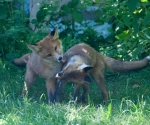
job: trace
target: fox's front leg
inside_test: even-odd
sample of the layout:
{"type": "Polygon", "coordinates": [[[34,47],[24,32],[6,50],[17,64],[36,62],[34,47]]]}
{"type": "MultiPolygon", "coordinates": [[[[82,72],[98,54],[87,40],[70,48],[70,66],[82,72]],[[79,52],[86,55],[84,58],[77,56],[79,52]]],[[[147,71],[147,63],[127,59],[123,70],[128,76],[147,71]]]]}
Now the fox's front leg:
{"type": "Polygon", "coordinates": [[[87,96],[89,92],[89,84],[85,83],[83,84],[82,85],[83,91],[81,99],[83,103],[86,103],[87,96]]]}
{"type": "Polygon", "coordinates": [[[52,103],[54,103],[55,99],[55,95],[56,85],[56,79],[54,78],[50,79],[47,79],[46,82],[46,86],[47,90],[48,100],[49,104],[52,103]]]}
{"type": "Polygon", "coordinates": [[[82,84],[79,83],[75,83],[74,86],[74,91],[73,100],[77,100],[78,101],[79,100],[80,92],[80,91],[82,84]]]}
{"type": "Polygon", "coordinates": [[[36,79],[37,75],[29,68],[27,68],[25,76],[25,82],[22,92],[22,96],[26,95],[28,92],[32,84],[33,84],[36,79]]]}
{"type": "Polygon", "coordinates": [[[56,102],[59,102],[60,101],[60,97],[64,88],[66,84],[66,82],[62,80],[57,80],[57,85],[55,94],[56,98],[56,102]]]}

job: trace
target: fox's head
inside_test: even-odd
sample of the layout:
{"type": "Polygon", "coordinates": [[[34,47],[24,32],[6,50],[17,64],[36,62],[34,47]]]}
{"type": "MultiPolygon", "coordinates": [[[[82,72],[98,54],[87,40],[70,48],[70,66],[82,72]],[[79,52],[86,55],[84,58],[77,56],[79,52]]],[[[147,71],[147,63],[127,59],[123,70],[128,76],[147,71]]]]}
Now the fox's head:
{"type": "Polygon", "coordinates": [[[84,82],[91,83],[92,81],[90,77],[89,76],[89,72],[93,67],[93,66],[85,64],[84,62],[84,58],[83,60],[79,55],[74,55],[76,56],[71,57],[68,61],[66,65],[63,69],[62,71],[57,74],[56,73],[56,78],[61,79],[59,80],[64,80],[70,82],[84,82]]]}
{"type": "Polygon", "coordinates": [[[59,62],[62,60],[63,55],[63,51],[62,42],[59,40],[58,29],[56,28],[42,40],[40,41],[36,44],[31,45],[27,45],[29,49],[30,49],[41,57],[46,63],[50,63],[53,60],[59,62]]]}

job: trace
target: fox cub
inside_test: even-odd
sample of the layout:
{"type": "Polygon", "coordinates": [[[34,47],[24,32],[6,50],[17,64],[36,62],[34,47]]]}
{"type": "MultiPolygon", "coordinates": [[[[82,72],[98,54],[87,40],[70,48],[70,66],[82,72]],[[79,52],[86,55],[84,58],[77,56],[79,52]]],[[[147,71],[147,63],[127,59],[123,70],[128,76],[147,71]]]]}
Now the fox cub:
{"type": "Polygon", "coordinates": [[[46,80],[46,84],[47,92],[49,103],[55,101],[55,98],[56,82],[57,84],[55,76],[58,72],[60,72],[62,68],[62,64],[61,62],[63,55],[63,50],[62,43],[59,39],[58,30],[57,28],[49,34],[43,39],[36,44],[34,45],[27,45],[30,50],[31,48],[32,52],[31,54],[27,54],[20,58],[16,59],[15,59],[12,61],[15,65],[20,66],[24,66],[26,65],[25,84],[25,85],[22,91],[22,95],[25,95],[30,88],[32,84],[35,80],[37,76],[41,76],[42,77],[46,80]]]}
{"type": "Polygon", "coordinates": [[[62,60],[65,64],[61,72],[60,72],[55,76],[60,80],[60,84],[57,89],[57,98],[59,101],[59,96],[65,84],[65,82],[63,81],[75,82],[74,89],[74,99],[76,99],[79,95],[80,88],[83,87],[82,101],[84,102],[89,90],[89,85],[88,83],[92,82],[91,77],[93,78],[93,79],[97,84],[102,93],[104,100],[108,101],[108,93],[106,89],[104,74],[104,71],[106,68],[111,70],[123,72],[143,68],[147,65],[150,60],[150,56],[148,56],[142,60],[127,62],[129,61],[119,61],[101,54],[99,53],[89,46],[83,43],[79,44],[78,44],[72,47],[65,53],[63,58],[62,60]]]}

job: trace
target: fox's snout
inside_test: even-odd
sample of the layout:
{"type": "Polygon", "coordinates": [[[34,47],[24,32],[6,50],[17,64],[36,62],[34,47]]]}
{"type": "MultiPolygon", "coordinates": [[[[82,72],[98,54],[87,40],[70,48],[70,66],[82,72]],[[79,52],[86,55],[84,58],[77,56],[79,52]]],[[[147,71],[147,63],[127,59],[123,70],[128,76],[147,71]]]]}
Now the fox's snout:
{"type": "Polygon", "coordinates": [[[61,61],[62,60],[62,56],[61,55],[58,59],[58,61],[61,61]]]}
{"type": "Polygon", "coordinates": [[[63,57],[64,56],[60,55],[56,58],[57,62],[61,62],[63,58],[63,57]]]}

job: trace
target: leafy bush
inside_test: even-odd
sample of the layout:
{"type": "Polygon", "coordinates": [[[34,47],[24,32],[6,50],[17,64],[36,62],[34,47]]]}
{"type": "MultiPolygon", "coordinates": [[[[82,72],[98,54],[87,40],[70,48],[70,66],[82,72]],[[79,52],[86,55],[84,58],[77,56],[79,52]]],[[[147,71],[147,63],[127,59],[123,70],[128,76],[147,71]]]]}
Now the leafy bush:
{"type": "Polygon", "coordinates": [[[24,41],[28,40],[27,39],[27,36],[30,31],[28,27],[27,26],[28,19],[23,10],[23,2],[14,1],[10,0],[4,0],[0,2],[0,9],[1,7],[0,16],[0,25],[1,23],[0,30],[0,35],[1,33],[0,40],[0,56],[4,56],[8,58],[9,59],[11,59],[17,56],[21,53],[27,51],[26,46],[24,41]]]}
{"type": "MultiPolygon", "coordinates": [[[[104,22],[108,22],[108,21],[111,17],[115,17],[115,21],[113,24],[113,30],[109,31],[113,34],[106,39],[105,40],[102,36],[98,36],[98,34],[93,27],[91,27],[87,26],[87,29],[81,34],[76,35],[77,32],[80,32],[76,26],[75,24],[76,22],[80,24],[84,19],[81,13],[81,11],[85,11],[87,6],[91,5],[91,4],[88,0],[84,0],[81,4],[79,0],[71,0],[67,5],[63,5],[60,9],[61,10],[57,11],[57,4],[56,6],[48,5],[44,3],[41,4],[41,8],[39,12],[37,14],[37,18],[36,25],[40,24],[40,26],[36,26],[39,28],[42,24],[50,24],[50,28],[51,27],[55,27],[52,22],[57,21],[65,26],[64,30],[61,33],[61,37],[63,41],[66,50],[70,47],[77,43],[84,42],[89,44],[95,49],[107,54],[107,55],[117,57],[115,58],[128,59],[135,59],[142,58],[149,54],[150,51],[149,46],[150,48],[149,35],[150,35],[149,24],[150,13],[148,11],[150,7],[150,2],[146,1],[133,0],[127,1],[119,1],[111,0],[99,1],[95,1],[99,4],[99,8],[96,12],[95,15],[96,17],[98,12],[101,8],[103,10],[103,14],[101,18],[95,18],[95,22],[99,23],[99,25],[103,23],[104,22]],[[59,21],[60,17],[64,20],[59,21]],[[70,17],[69,19],[66,17],[70,17]],[[50,19],[50,23],[49,22],[50,19]]],[[[55,24],[59,26],[59,24],[55,23],[55,24]]],[[[61,26],[57,28],[63,28],[61,26]]]]}
{"type": "Polygon", "coordinates": [[[96,0],[96,3],[99,5],[94,17],[98,17],[98,12],[102,11],[102,16],[99,18],[95,18],[95,22],[99,25],[103,24],[104,22],[108,22],[111,17],[116,18],[112,25],[114,29],[110,30],[111,34],[108,38],[105,39],[97,33],[93,26],[92,27],[85,25],[86,30],[84,30],[83,33],[79,34],[77,33],[81,31],[77,28],[76,23],[81,24],[84,20],[83,16],[81,13],[82,11],[86,11],[86,7],[90,5],[95,6],[88,0],[84,0],[81,2],[78,0],[71,0],[67,5],[63,5],[58,12],[59,0],[56,5],[52,5],[49,1],[44,1],[40,3],[40,9],[36,14],[37,19],[32,20],[31,23],[35,25],[35,32],[30,29],[28,25],[29,23],[29,15],[26,15],[24,11],[24,1],[20,2],[17,0],[4,0],[0,2],[1,11],[0,14],[0,24],[1,22],[0,31],[1,34],[0,39],[1,42],[0,47],[0,57],[7,57],[7,59],[11,59],[21,55],[21,54],[29,52],[26,46],[27,43],[35,43],[41,39],[46,35],[46,32],[42,32],[46,29],[51,29],[57,26],[59,29],[63,29],[60,34],[60,38],[62,39],[64,45],[65,51],[72,46],[77,43],[84,42],[90,45],[98,51],[100,51],[112,57],[124,59],[133,59],[142,58],[149,54],[150,50],[150,45],[149,38],[150,32],[149,28],[150,22],[149,23],[150,15],[149,11],[150,7],[150,3],[146,0],[130,0],[126,1],[122,0],[121,1],[109,0],[102,1],[96,0]],[[64,27],[61,26],[60,23],[64,25],[64,27]],[[49,4],[46,3],[49,2],[49,4]]]}
{"type": "Polygon", "coordinates": [[[0,56],[6,58],[10,60],[19,56],[27,52],[28,52],[28,48],[26,46],[27,43],[34,43],[38,41],[44,37],[45,35],[45,33],[39,31],[39,33],[36,33],[31,30],[28,25],[29,23],[29,15],[27,15],[24,11],[24,2],[26,1],[10,0],[4,0],[0,2],[0,6],[2,9],[0,12],[0,35],[0,56]]]}
{"type": "MultiPolygon", "coordinates": [[[[150,34],[150,14],[148,10],[150,9],[150,2],[147,1],[149,0],[144,0],[138,1],[140,0],[116,1],[108,0],[103,3],[101,3],[101,5],[105,14],[102,19],[106,19],[108,15],[112,15],[115,16],[116,20],[115,21],[115,29],[113,33],[115,37],[115,41],[111,41],[113,42],[109,46],[113,49],[108,48],[108,50],[115,53],[115,54],[112,55],[118,56],[124,59],[129,58],[134,58],[132,59],[138,58],[142,58],[149,54],[150,52],[150,41],[149,43],[150,37],[149,38],[150,34]]],[[[108,53],[107,49],[106,50],[108,53]]]]}

